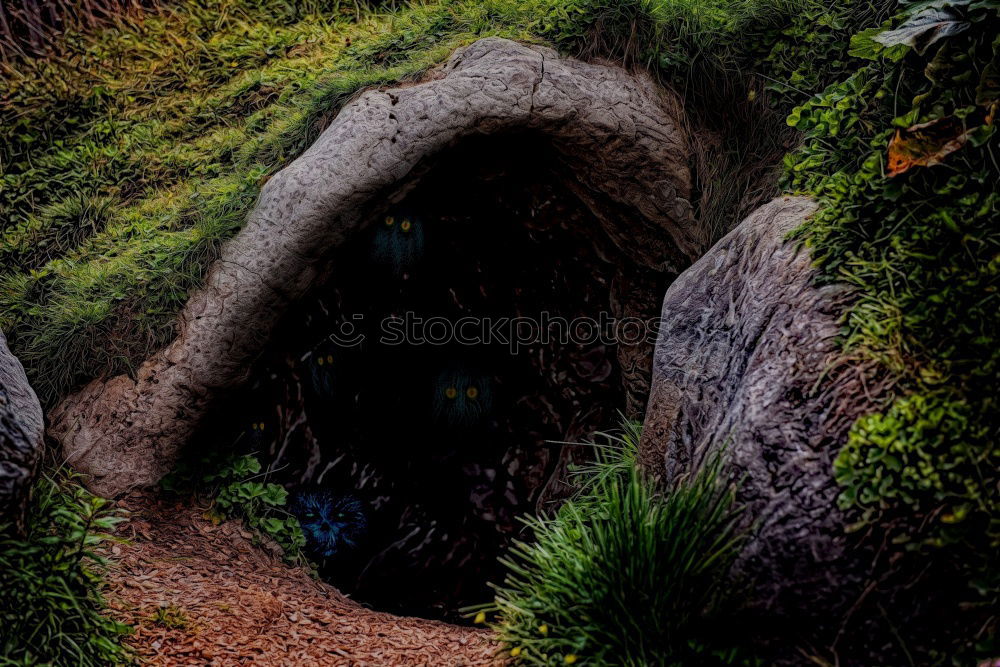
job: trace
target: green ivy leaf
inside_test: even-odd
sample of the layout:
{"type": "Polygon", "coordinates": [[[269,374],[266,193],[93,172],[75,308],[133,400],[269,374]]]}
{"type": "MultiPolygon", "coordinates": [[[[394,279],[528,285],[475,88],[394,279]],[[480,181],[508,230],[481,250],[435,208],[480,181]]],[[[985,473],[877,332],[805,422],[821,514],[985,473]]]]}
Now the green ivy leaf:
{"type": "Polygon", "coordinates": [[[283,487],[277,484],[270,483],[266,485],[264,492],[261,496],[261,500],[265,503],[272,506],[281,506],[285,505],[287,501],[288,493],[283,487]]]}
{"type": "Polygon", "coordinates": [[[863,31],[851,37],[848,55],[858,58],[869,60],[876,60],[881,52],[885,50],[885,46],[875,40],[875,37],[881,34],[884,29],[880,27],[874,27],[863,31]]]}
{"type": "Polygon", "coordinates": [[[272,536],[280,535],[285,529],[284,523],[279,519],[272,517],[268,517],[261,522],[261,526],[265,532],[272,536]]]}
{"type": "Polygon", "coordinates": [[[992,103],[1000,100],[1000,34],[993,42],[994,56],[990,63],[987,64],[982,73],[979,84],[976,90],[976,104],[983,106],[987,106],[992,103]]]}

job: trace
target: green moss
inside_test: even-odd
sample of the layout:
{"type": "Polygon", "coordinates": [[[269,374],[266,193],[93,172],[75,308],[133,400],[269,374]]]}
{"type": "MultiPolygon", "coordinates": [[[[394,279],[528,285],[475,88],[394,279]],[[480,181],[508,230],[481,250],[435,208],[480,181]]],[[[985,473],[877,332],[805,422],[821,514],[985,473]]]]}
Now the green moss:
{"type": "Polygon", "coordinates": [[[888,524],[901,515],[933,522],[928,528],[911,521],[894,524],[893,542],[919,548],[922,544],[909,544],[914,540],[923,540],[927,546],[940,547],[969,538],[966,522],[975,522],[973,529],[977,537],[991,535],[995,545],[998,530],[994,495],[1000,463],[1000,451],[979,446],[989,433],[967,402],[944,392],[929,395],[913,394],[895,401],[885,412],[865,416],[854,425],[846,445],[835,462],[836,479],[845,487],[839,501],[843,509],[862,508],[860,527],[870,523],[888,524]]]}
{"type": "Polygon", "coordinates": [[[183,630],[189,627],[190,622],[184,610],[176,605],[166,604],[158,608],[149,618],[150,623],[166,628],[176,630],[183,630]]]}

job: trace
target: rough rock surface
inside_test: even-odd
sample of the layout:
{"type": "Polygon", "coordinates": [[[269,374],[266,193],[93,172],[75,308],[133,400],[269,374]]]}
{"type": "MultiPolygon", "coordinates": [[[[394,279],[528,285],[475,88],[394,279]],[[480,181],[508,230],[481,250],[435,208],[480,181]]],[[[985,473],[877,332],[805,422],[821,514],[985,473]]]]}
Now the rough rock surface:
{"type": "Polygon", "coordinates": [[[43,449],[44,421],[41,406],[25,375],[23,367],[8,349],[5,336],[0,331],[0,522],[12,520],[18,523],[22,517],[28,491],[43,449]]]}
{"type": "Polygon", "coordinates": [[[850,294],[843,285],[814,286],[815,271],[808,251],[784,239],[815,210],[815,204],[803,198],[783,198],[761,207],[674,281],[665,295],[642,446],[643,465],[672,479],[722,447],[748,524],[752,524],[749,541],[737,565],[738,572],[756,580],[753,597],[757,607],[778,614],[788,611],[797,617],[810,612],[835,617],[859,595],[858,585],[867,572],[847,547],[843,517],[836,507],[838,488],[832,476],[832,461],[845,440],[848,429],[859,415],[873,410],[882,391],[857,362],[849,363],[835,342],[850,294]]]}
{"type": "Polygon", "coordinates": [[[679,105],[648,79],[617,68],[560,58],[554,51],[498,39],[485,39],[457,52],[423,84],[366,93],[347,106],[308,151],[267,183],[245,229],[227,244],[202,288],[184,308],[176,341],[142,365],[135,379],[123,376],[94,382],[66,400],[53,412],[51,433],[60,441],[71,464],[89,477],[92,490],[112,495],[131,487],[153,483],[168,470],[216,395],[241,382],[285,308],[305,294],[327,269],[331,249],[401,195],[432,167],[435,154],[467,137],[486,134],[532,132],[552,147],[568,185],[594,212],[612,239],[643,265],[661,270],[684,268],[705,250],[707,234],[693,218],[691,203],[690,148],[680,120],[679,105]]]}

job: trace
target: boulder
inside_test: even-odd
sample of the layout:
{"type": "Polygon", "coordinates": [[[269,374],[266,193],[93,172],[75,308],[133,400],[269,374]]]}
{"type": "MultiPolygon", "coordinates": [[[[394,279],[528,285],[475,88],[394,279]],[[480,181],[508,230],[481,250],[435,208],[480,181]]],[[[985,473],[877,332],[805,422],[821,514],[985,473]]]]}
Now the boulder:
{"type": "Polygon", "coordinates": [[[858,596],[868,570],[848,544],[844,517],[837,507],[838,486],[833,477],[833,461],[858,416],[875,410],[885,391],[869,367],[847,358],[837,341],[843,316],[850,306],[851,293],[843,284],[818,285],[810,253],[786,237],[813,213],[817,205],[805,198],[783,197],[758,209],[675,280],[665,294],[641,449],[643,466],[664,478],[675,478],[719,451],[723,452],[726,474],[738,485],[737,500],[750,535],[736,566],[737,576],[753,584],[752,604],[756,609],[809,623],[811,614],[837,619],[858,596]]]}
{"type": "Polygon", "coordinates": [[[44,420],[40,404],[25,375],[23,367],[8,349],[5,336],[0,331],[0,523],[11,521],[19,523],[22,518],[31,483],[36,472],[43,448],[44,420]]]}

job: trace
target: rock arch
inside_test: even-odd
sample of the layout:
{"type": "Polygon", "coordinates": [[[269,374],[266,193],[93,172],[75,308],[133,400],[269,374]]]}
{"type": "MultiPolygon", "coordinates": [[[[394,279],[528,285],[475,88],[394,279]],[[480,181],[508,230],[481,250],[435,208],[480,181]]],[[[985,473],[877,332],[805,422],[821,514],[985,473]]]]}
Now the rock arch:
{"type": "Polygon", "coordinates": [[[333,249],[382,208],[414,186],[439,152],[470,137],[529,131],[547,140],[567,173],[566,185],[594,214],[612,241],[644,267],[678,272],[706,251],[710,233],[694,218],[692,204],[692,149],[678,102],[646,77],[615,67],[563,58],[550,49],[490,38],[457,51],[446,64],[417,85],[366,92],[345,108],[310,149],[267,183],[244,229],[224,246],[200,290],[193,295],[181,315],[176,340],[142,364],[135,379],[125,376],[96,380],[62,402],[53,413],[50,433],[61,443],[68,462],[88,476],[90,488],[107,496],[157,481],[171,466],[219,393],[239,384],[288,305],[303,297],[325,272],[333,249]]]}

